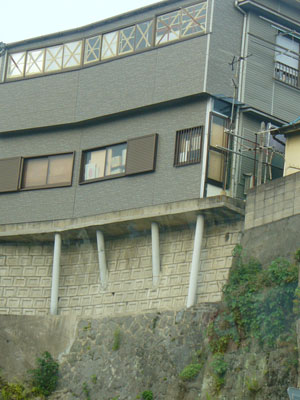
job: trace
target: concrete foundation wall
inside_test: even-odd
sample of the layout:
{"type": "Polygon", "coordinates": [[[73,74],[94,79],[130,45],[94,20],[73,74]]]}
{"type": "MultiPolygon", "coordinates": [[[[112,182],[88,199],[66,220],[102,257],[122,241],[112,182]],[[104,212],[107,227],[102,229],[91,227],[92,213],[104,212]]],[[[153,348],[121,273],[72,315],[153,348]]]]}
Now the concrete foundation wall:
{"type": "Polygon", "coordinates": [[[300,247],[299,235],[300,219],[300,173],[296,173],[291,175],[275,180],[250,190],[247,196],[244,232],[241,243],[244,248],[251,256],[255,257],[264,264],[269,263],[278,257],[283,257],[292,259],[294,254],[300,247]]]}
{"type": "Polygon", "coordinates": [[[300,173],[296,173],[289,176],[278,179],[252,189],[248,192],[246,204],[245,229],[246,230],[283,219],[289,217],[300,214],[300,173]]]}
{"type": "MultiPolygon", "coordinates": [[[[95,315],[106,315],[143,312],[148,310],[181,309],[186,305],[189,281],[189,275],[194,243],[194,226],[185,229],[161,233],[160,238],[161,272],[159,283],[155,288],[152,283],[151,233],[136,237],[123,237],[118,240],[106,240],[106,255],[109,273],[107,290],[102,289],[99,280],[98,256],[95,242],[88,241],[72,242],[63,241],[59,290],[58,314],[95,315]]],[[[0,314],[31,315],[44,315],[49,313],[52,276],[53,243],[38,245],[40,244],[1,243],[0,248],[0,314]]],[[[201,263],[198,280],[197,302],[218,302],[221,298],[222,288],[227,278],[232,259],[232,250],[239,241],[241,234],[241,223],[214,226],[207,226],[205,230],[201,255],[201,263]]],[[[82,229],[82,238],[86,233],[82,229]]]]}

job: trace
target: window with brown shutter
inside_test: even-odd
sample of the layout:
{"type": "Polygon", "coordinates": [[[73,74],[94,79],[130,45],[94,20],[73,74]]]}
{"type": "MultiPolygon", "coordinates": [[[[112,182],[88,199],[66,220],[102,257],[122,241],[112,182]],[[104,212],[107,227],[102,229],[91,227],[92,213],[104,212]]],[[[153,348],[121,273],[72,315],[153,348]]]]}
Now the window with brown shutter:
{"type": "Polygon", "coordinates": [[[80,183],[85,183],[114,178],[153,171],[155,168],[155,163],[157,140],[157,134],[153,134],[142,137],[131,139],[124,143],[109,145],[104,147],[86,150],[82,152],[81,174],[80,183]]]}
{"type": "Polygon", "coordinates": [[[0,160],[0,193],[17,191],[19,188],[19,178],[21,162],[21,157],[15,157],[13,158],[4,159],[0,160]]]}
{"type": "Polygon", "coordinates": [[[23,166],[21,188],[26,189],[45,188],[71,185],[72,179],[73,165],[74,153],[69,153],[67,154],[61,154],[30,158],[25,158],[23,162],[23,166]]]}

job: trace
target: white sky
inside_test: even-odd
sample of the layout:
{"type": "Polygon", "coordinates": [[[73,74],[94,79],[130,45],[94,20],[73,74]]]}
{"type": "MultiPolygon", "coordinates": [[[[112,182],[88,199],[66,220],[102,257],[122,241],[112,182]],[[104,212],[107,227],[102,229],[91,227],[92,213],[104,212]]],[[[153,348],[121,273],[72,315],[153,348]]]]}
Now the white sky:
{"type": "Polygon", "coordinates": [[[4,0],[0,1],[0,42],[9,43],[48,34],[75,28],[99,21],[103,19],[158,2],[160,0],[4,0]]]}

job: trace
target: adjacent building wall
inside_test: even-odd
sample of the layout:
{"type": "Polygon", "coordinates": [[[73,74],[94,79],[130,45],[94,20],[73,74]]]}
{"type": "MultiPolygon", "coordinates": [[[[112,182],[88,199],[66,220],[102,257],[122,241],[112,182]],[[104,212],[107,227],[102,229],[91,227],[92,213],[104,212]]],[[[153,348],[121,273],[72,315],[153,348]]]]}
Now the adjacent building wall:
{"type": "MultiPolygon", "coordinates": [[[[278,31],[271,23],[264,20],[256,13],[250,12],[248,18],[249,18],[247,43],[248,41],[247,54],[244,98],[242,99],[245,103],[262,111],[275,116],[285,121],[292,121],[299,116],[300,112],[299,104],[300,98],[300,93],[299,89],[278,81],[274,79],[275,59],[275,52],[276,36],[278,31]]],[[[300,12],[295,9],[293,17],[296,21],[300,19],[300,12]]],[[[276,2],[273,2],[273,9],[276,2]]]]}
{"type": "Polygon", "coordinates": [[[286,177],[280,178],[255,188],[251,189],[247,195],[245,222],[245,228],[241,243],[247,251],[249,255],[256,257],[263,263],[268,263],[278,257],[287,257],[292,259],[294,254],[300,247],[299,233],[300,219],[300,173],[296,173],[286,177]]]}

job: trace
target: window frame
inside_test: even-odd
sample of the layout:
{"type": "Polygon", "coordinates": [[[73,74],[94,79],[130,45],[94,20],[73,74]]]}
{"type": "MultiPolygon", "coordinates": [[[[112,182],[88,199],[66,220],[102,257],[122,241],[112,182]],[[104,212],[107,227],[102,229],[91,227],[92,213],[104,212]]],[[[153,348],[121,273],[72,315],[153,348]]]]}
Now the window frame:
{"type": "Polygon", "coordinates": [[[74,166],[75,152],[71,151],[72,152],[54,153],[29,157],[22,157],[21,162],[20,174],[19,183],[19,191],[37,190],[64,187],[68,187],[72,186],[74,170],[74,166]],[[48,158],[48,169],[49,167],[49,158],[52,157],[58,156],[62,156],[63,155],[72,155],[72,161],[71,172],[70,181],[66,182],[50,184],[23,187],[23,183],[25,166],[25,161],[28,160],[40,159],[44,158],[48,158]]]}
{"type": "Polygon", "coordinates": [[[127,139],[127,140],[111,144],[85,149],[81,151],[79,176],[79,185],[82,185],[124,177],[128,177],[155,172],[158,143],[158,133],[151,133],[153,134],[144,135],[127,139]],[[88,152],[108,149],[115,146],[121,145],[126,143],[126,150],[125,171],[122,173],[109,175],[92,179],[84,180],[85,170],[85,156],[88,152]],[[148,157],[142,155],[147,153],[148,157]],[[138,153],[139,157],[135,157],[138,153]],[[149,158],[146,161],[145,158],[149,158]],[[141,159],[143,160],[141,164],[141,159]]]}
{"type": "MultiPolygon", "coordinates": [[[[211,145],[211,138],[213,123],[213,117],[217,117],[223,119],[225,123],[223,128],[226,129],[227,124],[227,130],[230,121],[229,117],[216,112],[211,112],[210,114],[209,131],[209,135],[207,153],[206,179],[206,183],[208,183],[221,188],[226,189],[224,186],[228,187],[229,180],[227,176],[227,182],[225,182],[225,178],[226,172],[228,168],[229,153],[227,150],[221,149],[215,146],[211,145]],[[210,153],[211,151],[224,155],[224,163],[222,180],[218,181],[208,177],[209,171],[210,153]]],[[[227,143],[226,144],[228,149],[230,144],[230,139],[229,135],[225,132],[223,133],[228,136],[226,138],[227,143]]]]}
{"type": "MultiPolygon", "coordinates": [[[[79,182],[80,185],[85,184],[112,179],[119,178],[125,176],[126,176],[127,151],[128,144],[127,141],[124,141],[100,147],[95,147],[83,150],[82,149],[81,155],[79,182]],[[84,179],[85,169],[85,157],[88,152],[90,152],[102,150],[106,150],[115,146],[122,145],[122,144],[126,144],[126,154],[125,167],[125,171],[124,173],[114,174],[96,178],[94,178],[86,180],[84,179]]],[[[105,160],[105,169],[106,167],[106,158],[105,160]]]]}
{"type": "Polygon", "coordinates": [[[36,46],[20,51],[24,53],[24,63],[22,75],[16,76],[8,77],[8,62],[11,57],[20,52],[16,51],[11,53],[7,52],[7,59],[3,67],[4,73],[4,78],[2,82],[0,79],[0,84],[3,83],[52,75],[90,67],[99,64],[103,63],[148,51],[151,51],[161,47],[171,45],[175,43],[191,39],[198,36],[203,36],[207,34],[208,0],[202,0],[189,3],[185,6],[169,10],[162,14],[157,12],[150,18],[143,18],[133,23],[119,26],[115,30],[103,31],[99,31],[95,33],[84,36],[76,40],[68,41],[62,41],[44,47],[36,46]],[[201,32],[197,32],[187,35],[180,35],[180,37],[175,40],[167,41],[156,45],[156,39],[157,19],[162,15],[183,10],[202,3],[206,3],[205,26],[205,31],[201,32]],[[152,32],[149,36],[149,46],[148,46],[119,54],[120,31],[135,26],[135,47],[136,45],[136,36],[137,26],[150,22],[152,32]],[[64,66],[64,59],[65,47],[76,42],[81,42],[81,55],[79,65],[64,66]],[[34,52],[35,51],[40,51],[44,53],[44,57],[42,71],[26,74],[28,53],[34,52]],[[103,36],[115,32],[117,35],[117,44],[116,55],[102,59],[103,36]],[[89,62],[85,62],[85,53],[88,39],[100,36],[100,48],[99,59],[89,62]],[[53,70],[46,68],[48,49],[62,46],[62,60],[59,68],[53,70]]]}
{"type": "Polygon", "coordinates": [[[275,47],[274,68],[274,78],[276,81],[297,89],[300,89],[300,39],[294,37],[287,34],[287,35],[283,36],[288,39],[292,42],[295,41],[298,45],[299,50],[298,57],[298,68],[295,68],[287,64],[283,63],[277,59],[280,54],[278,54],[278,48],[282,50],[282,51],[286,51],[288,55],[295,51],[289,48],[286,48],[277,42],[277,38],[282,36],[280,31],[276,34],[275,43],[275,47]],[[294,76],[295,81],[297,80],[295,85],[288,81],[290,74],[292,80],[293,74],[288,72],[289,69],[296,71],[297,76],[294,76]],[[277,76],[280,72],[280,68],[277,66],[281,66],[283,67],[282,71],[284,76],[286,77],[285,80],[281,79],[277,76]]]}
{"type": "MultiPolygon", "coordinates": [[[[204,127],[203,125],[199,125],[199,126],[188,128],[183,129],[176,131],[175,143],[174,156],[173,166],[177,168],[178,167],[182,167],[184,166],[197,164],[201,163],[202,159],[203,143],[204,127]],[[183,136],[190,131],[191,135],[193,130],[199,130],[199,132],[196,131],[195,133],[199,133],[200,139],[200,143],[199,156],[196,160],[192,160],[180,162],[179,157],[180,159],[180,136],[183,136]]],[[[188,154],[190,154],[192,150],[189,150],[188,154]]]]}

